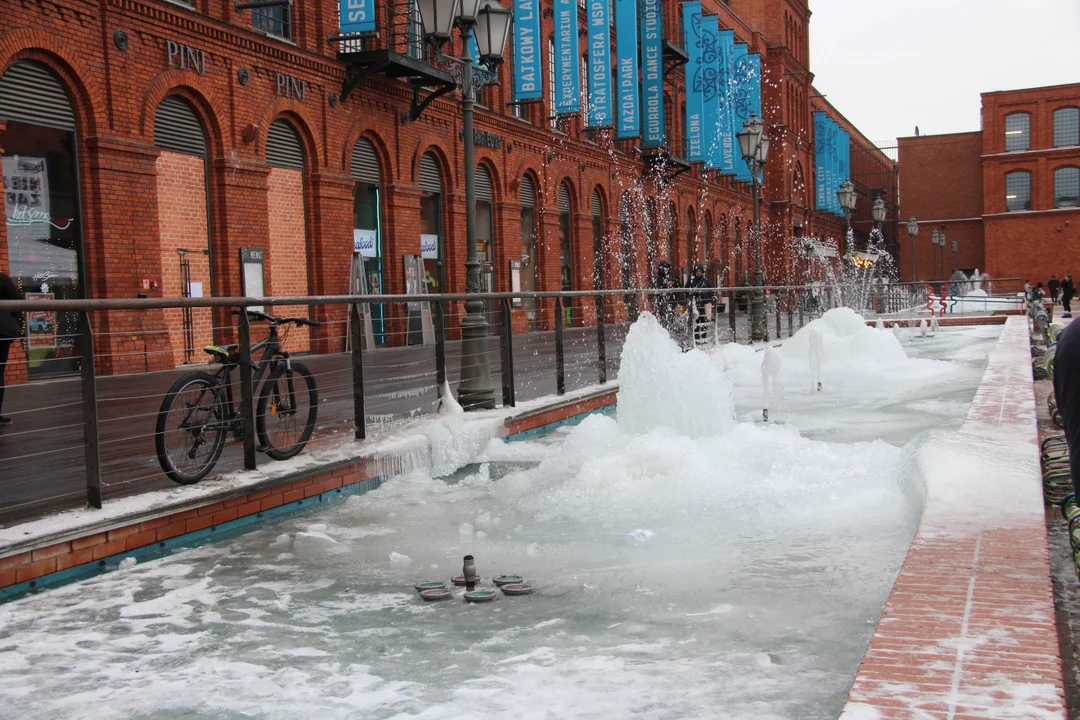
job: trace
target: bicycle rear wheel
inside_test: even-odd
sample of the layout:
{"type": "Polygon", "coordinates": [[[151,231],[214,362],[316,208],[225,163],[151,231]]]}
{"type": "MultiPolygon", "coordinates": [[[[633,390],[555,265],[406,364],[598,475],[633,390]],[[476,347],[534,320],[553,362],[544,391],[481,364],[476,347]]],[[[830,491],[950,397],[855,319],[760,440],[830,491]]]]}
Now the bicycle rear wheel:
{"type": "Polygon", "coordinates": [[[286,369],[285,363],[278,363],[271,371],[261,390],[256,411],[256,427],[260,443],[271,458],[278,460],[288,459],[299,453],[309,440],[316,422],[318,405],[318,395],[314,378],[306,366],[296,362],[291,362],[291,369],[286,369]]]}
{"type": "Polygon", "coordinates": [[[195,484],[210,472],[220,456],[226,439],[226,428],[222,421],[223,407],[220,394],[222,390],[215,376],[202,372],[193,372],[183,376],[174,383],[163,400],[156,422],[155,444],[159,463],[166,474],[174,481],[181,484],[195,484]]]}

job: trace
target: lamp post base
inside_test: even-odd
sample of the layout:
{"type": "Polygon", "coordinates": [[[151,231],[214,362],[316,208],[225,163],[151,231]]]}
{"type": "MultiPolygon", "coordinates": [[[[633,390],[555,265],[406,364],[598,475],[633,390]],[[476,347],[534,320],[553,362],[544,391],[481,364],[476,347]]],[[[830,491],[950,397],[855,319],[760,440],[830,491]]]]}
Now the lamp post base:
{"type": "Polygon", "coordinates": [[[458,401],[464,410],[495,409],[495,394],[491,379],[487,353],[489,336],[488,325],[483,313],[483,302],[478,300],[470,300],[465,303],[466,314],[462,321],[461,375],[458,390],[458,401]]]}

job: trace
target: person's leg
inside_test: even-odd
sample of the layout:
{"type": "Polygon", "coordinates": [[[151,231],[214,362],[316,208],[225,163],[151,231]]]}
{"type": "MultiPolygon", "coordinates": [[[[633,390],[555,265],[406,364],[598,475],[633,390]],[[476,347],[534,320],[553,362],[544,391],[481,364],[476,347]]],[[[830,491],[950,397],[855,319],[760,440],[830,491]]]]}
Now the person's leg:
{"type": "Polygon", "coordinates": [[[13,340],[0,340],[0,417],[3,417],[3,405],[5,386],[4,380],[9,356],[9,351],[13,340]]]}

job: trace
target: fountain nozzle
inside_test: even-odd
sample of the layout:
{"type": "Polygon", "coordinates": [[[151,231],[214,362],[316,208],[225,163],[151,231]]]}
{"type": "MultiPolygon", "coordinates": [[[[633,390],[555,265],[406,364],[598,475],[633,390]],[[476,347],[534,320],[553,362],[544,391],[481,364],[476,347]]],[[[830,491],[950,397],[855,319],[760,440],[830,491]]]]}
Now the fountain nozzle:
{"type": "Polygon", "coordinates": [[[769,412],[767,408],[764,408],[762,412],[763,420],[763,422],[769,422],[769,412]]]}
{"type": "Polygon", "coordinates": [[[820,392],[822,391],[822,384],[823,383],[819,382],[817,384],[817,391],[820,392]]]}
{"type": "Polygon", "coordinates": [[[471,554],[464,556],[463,571],[463,575],[465,582],[467,591],[470,592],[475,589],[476,581],[476,568],[474,558],[471,554]]]}

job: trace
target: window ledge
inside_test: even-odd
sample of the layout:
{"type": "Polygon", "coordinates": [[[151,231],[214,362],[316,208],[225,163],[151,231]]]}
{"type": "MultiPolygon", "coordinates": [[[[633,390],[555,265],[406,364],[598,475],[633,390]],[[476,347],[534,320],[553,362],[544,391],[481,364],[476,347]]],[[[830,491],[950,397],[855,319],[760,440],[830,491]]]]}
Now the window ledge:
{"type": "Polygon", "coordinates": [[[193,5],[182,1],[184,0],[162,0],[167,4],[182,8],[186,10],[194,12],[198,12],[198,8],[193,5]]]}

